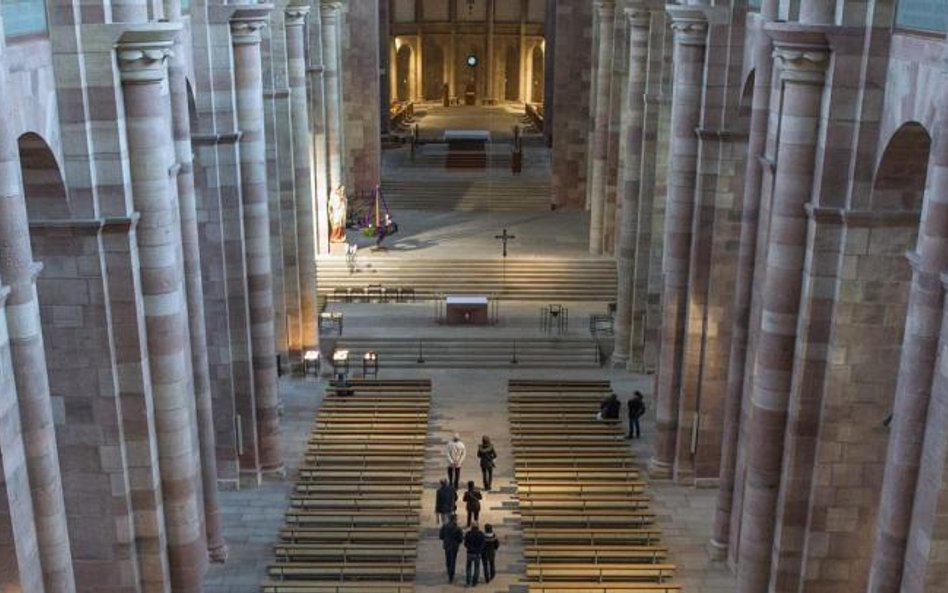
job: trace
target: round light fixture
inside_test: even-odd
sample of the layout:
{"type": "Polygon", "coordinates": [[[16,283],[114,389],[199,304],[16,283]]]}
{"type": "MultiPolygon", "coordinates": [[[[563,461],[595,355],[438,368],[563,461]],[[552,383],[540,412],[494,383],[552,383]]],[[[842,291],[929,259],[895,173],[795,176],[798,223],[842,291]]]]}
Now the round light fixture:
{"type": "Polygon", "coordinates": [[[473,68],[477,66],[478,64],[478,58],[474,55],[472,54],[467,57],[466,62],[469,67],[473,68]]]}

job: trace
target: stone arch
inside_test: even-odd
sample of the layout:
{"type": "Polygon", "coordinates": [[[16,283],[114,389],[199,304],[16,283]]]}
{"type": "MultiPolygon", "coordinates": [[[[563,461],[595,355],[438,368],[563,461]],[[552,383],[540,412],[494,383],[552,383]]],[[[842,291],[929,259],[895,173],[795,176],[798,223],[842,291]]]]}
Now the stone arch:
{"type": "Polygon", "coordinates": [[[396,81],[395,85],[396,99],[400,101],[408,101],[412,99],[411,85],[412,75],[413,51],[409,43],[404,43],[396,50],[396,60],[395,71],[396,81]]]}
{"type": "Polygon", "coordinates": [[[739,112],[742,116],[746,114],[749,116],[752,111],[753,105],[752,106],[754,87],[756,78],[756,69],[751,69],[745,78],[742,88],[741,96],[739,106],[739,112]]]}
{"type": "Polygon", "coordinates": [[[433,40],[425,39],[422,51],[423,96],[425,100],[438,100],[442,97],[444,81],[445,53],[441,45],[433,40]]]}
{"type": "Polygon", "coordinates": [[[26,202],[29,219],[68,219],[70,214],[66,188],[58,161],[50,146],[40,135],[33,132],[27,132],[18,137],[18,145],[22,176],[23,189],[26,202]]]}
{"type": "Polygon", "coordinates": [[[871,210],[920,210],[924,194],[932,136],[920,122],[910,121],[903,124],[892,134],[880,156],[873,179],[872,192],[870,206],[871,210]]]}
{"type": "Polygon", "coordinates": [[[530,86],[530,93],[529,100],[533,103],[542,103],[544,99],[545,85],[545,51],[542,43],[538,43],[532,50],[530,58],[532,61],[532,76],[529,82],[530,86]]]}
{"type": "Polygon", "coordinates": [[[504,60],[504,99],[508,101],[517,101],[520,94],[520,83],[521,69],[519,52],[517,47],[513,44],[508,44],[506,48],[504,60]]]}

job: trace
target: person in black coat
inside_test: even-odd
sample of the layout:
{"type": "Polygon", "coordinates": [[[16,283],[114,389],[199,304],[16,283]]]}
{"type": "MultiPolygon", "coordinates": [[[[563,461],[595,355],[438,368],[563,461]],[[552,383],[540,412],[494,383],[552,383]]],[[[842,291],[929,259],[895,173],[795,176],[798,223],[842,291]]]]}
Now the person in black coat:
{"type": "Polygon", "coordinates": [[[643,400],[643,394],[639,391],[635,391],[634,395],[627,403],[628,407],[629,429],[627,439],[640,438],[640,426],[639,421],[646,411],[646,407],[643,400]]]}
{"type": "Polygon", "coordinates": [[[496,552],[499,547],[499,542],[494,532],[491,524],[486,524],[484,531],[485,542],[482,552],[482,559],[484,571],[484,577],[485,583],[489,583],[494,578],[496,573],[495,564],[496,552]]]}
{"type": "Polygon", "coordinates": [[[445,555],[446,567],[449,584],[454,582],[456,567],[456,560],[459,549],[462,542],[465,538],[462,530],[457,523],[457,516],[452,514],[449,518],[448,522],[442,526],[439,533],[439,537],[442,541],[445,555]]]}
{"type": "Polygon", "coordinates": [[[467,552],[466,573],[466,584],[469,586],[476,586],[478,582],[481,562],[485,541],[485,537],[479,528],[477,522],[473,522],[470,529],[464,537],[464,544],[467,552]]]}
{"type": "Polygon", "coordinates": [[[439,487],[436,492],[436,500],[435,505],[436,521],[442,524],[448,523],[450,515],[454,513],[456,509],[456,503],[458,496],[456,490],[450,485],[446,479],[441,479],[439,487]]]}
{"type": "Polygon", "coordinates": [[[621,403],[617,395],[613,392],[600,403],[599,419],[604,420],[618,420],[621,407],[621,403]]]}
{"type": "Polygon", "coordinates": [[[477,455],[479,459],[483,480],[483,486],[485,491],[491,491],[493,470],[495,466],[494,460],[496,459],[497,454],[488,436],[484,435],[481,443],[478,448],[477,455]]]}
{"type": "Polygon", "coordinates": [[[476,490],[474,481],[468,481],[468,489],[464,492],[463,501],[466,505],[467,517],[467,527],[472,527],[472,519],[475,525],[479,518],[479,514],[481,507],[481,503],[482,497],[481,493],[476,490]]]}

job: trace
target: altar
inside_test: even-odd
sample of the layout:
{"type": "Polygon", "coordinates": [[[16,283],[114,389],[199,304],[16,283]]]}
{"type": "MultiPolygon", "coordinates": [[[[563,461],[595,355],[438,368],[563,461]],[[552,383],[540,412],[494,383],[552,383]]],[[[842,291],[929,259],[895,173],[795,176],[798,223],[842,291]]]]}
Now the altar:
{"type": "Polygon", "coordinates": [[[445,300],[445,323],[452,325],[489,325],[489,302],[487,296],[471,295],[446,295],[445,300]]]}
{"type": "Polygon", "coordinates": [[[448,168],[485,168],[487,161],[487,152],[486,147],[491,139],[490,132],[486,130],[445,130],[443,139],[448,146],[448,154],[444,165],[448,168]]]}

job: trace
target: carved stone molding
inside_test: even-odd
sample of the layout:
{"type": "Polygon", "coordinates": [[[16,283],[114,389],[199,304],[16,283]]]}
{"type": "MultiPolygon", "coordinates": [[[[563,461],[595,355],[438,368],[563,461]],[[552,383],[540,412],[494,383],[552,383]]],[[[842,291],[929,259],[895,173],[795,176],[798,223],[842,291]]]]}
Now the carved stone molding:
{"type": "Polygon", "coordinates": [[[295,27],[304,25],[307,15],[311,12],[311,7],[307,5],[293,5],[285,7],[285,27],[295,27]]]}
{"type": "Polygon", "coordinates": [[[646,7],[628,7],[624,9],[629,27],[634,28],[649,28],[651,19],[651,13],[646,7]]]}
{"type": "Polygon", "coordinates": [[[597,12],[598,16],[601,20],[607,19],[612,20],[615,14],[615,4],[614,0],[598,0],[594,6],[597,12]]]}
{"type": "Polygon", "coordinates": [[[130,84],[143,84],[160,82],[166,78],[167,74],[166,60],[172,55],[172,48],[174,44],[174,36],[173,32],[162,30],[158,31],[139,31],[126,33],[116,42],[115,47],[116,56],[122,82],[130,84]]]}
{"type": "Polygon", "coordinates": [[[233,45],[259,44],[261,40],[261,30],[267,26],[272,5],[266,4],[258,5],[249,5],[234,12],[230,19],[231,39],[233,45]]]}
{"type": "Polygon", "coordinates": [[[780,77],[784,80],[799,82],[823,83],[830,56],[829,47],[823,48],[809,46],[777,45],[772,52],[776,64],[780,69],[780,77]]]}
{"type": "Polygon", "coordinates": [[[344,7],[344,3],[340,0],[320,0],[320,15],[323,20],[335,20],[339,18],[340,14],[344,7]]]}
{"type": "Polygon", "coordinates": [[[672,20],[671,27],[673,31],[675,43],[681,45],[692,45],[703,46],[707,44],[708,28],[708,22],[704,12],[692,6],[674,5],[666,5],[666,11],[672,20]]]}

